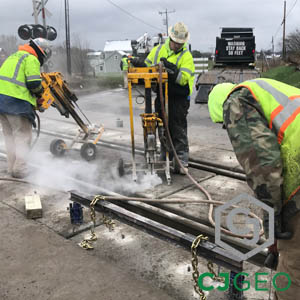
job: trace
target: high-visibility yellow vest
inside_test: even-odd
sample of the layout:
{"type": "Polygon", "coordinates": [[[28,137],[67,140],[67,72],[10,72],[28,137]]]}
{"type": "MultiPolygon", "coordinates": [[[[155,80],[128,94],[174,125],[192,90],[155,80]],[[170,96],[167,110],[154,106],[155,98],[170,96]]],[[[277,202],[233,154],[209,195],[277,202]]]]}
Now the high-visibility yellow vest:
{"type": "Polygon", "coordinates": [[[175,82],[182,86],[189,85],[189,95],[191,95],[193,90],[194,78],[195,68],[192,55],[191,54],[186,47],[186,45],[184,45],[182,50],[177,53],[175,53],[170,49],[169,45],[170,39],[167,39],[164,44],[160,44],[153,48],[145,60],[146,65],[149,66],[158,64],[160,62],[160,58],[165,57],[170,62],[176,65],[179,70],[179,73],[175,82]]]}
{"type": "Polygon", "coordinates": [[[247,88],[260,105],[265,116],[269,124],[270,129],[275,128],[277,135],[277,139],[280,146],[282,160],[283,162],[283,176],[284,180],[283,184],[284,192],[284,202],[286,203],[300,188],[300,105],[300,89],[271,79],[253,79],[255,80],[246,81],[236,86],[231,93],[237,89],[243,87],[247,88]]]}
{"type": "Polygon", "coordinates": [[[208,101],[208,107],[210,116],[213,122],[217,123],[222,122],[223,122],[223,104],[227,98],[228,95],[235,85],[236,84],[228,83],[220,83],[215,86],[209,94],[208,101]]]}
{"type": "Polygon", "coordinates": [[[41,80],[40,73],[40,64],[37,58],[33,55],[25,51],[18,51],[11,55],[5,60],[0,69],[0,94],[6,95],[23,100],[27,101],[36,107],[36,99],[30,92],[26,86],[26,82],[41,80]]]}
{"type": "Polygon", "coordinates": [[[122,69],[123,71],[127,71],[128,69],[128,60],[127,62],[128,58],[129,57],[126,57],[122,58],[122,69]]]}

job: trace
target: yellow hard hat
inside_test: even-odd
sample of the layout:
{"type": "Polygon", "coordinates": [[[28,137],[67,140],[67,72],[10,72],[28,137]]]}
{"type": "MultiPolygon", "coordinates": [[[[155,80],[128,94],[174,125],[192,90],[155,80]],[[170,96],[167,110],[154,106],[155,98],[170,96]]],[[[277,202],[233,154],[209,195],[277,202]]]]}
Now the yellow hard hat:
{"type": "Polygon", "coordinates": [[[182,44],[186,43],[189,39],[190,35],[187,26],[182,22],[178,22],[173,26],[169,27],[168,32],[170,37],[173,41],[177,43],[182,44]]]}

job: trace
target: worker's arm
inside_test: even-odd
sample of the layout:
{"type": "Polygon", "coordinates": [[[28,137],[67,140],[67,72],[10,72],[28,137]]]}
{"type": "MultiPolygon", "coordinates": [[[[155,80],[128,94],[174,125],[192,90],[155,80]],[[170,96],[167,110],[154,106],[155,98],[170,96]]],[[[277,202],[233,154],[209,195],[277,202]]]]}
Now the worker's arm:
{"type": "Polygon", "coordinates": [[[247,88],[242,88],[231,94],[224,104],[224,121],[230,139],[237,158],[239,162],[245,171],[247,178],[247,183],[255,193],[257,198],[274,208],[275,215],[280,214],[282,206],[282,191],[283,179],[282,172],[283,170],[280,149],[275,132],[269,129],[267,122],[264,116],[260,111],[260,107],[247,88]]]}
{"type": "Polygon", "coordinates": [[[42,81],[40,74],[40,64],[38,60],[34,57],[31,55],[26,59],[25,72],[25,78],[26,86],[30,91],[30,92],[38,98],[42,95],[43,91],[43,88],[41,83],[42,81]]]}
{"type": "Polygon", "coordinates": [[[192,55],[191,56],[190,52],[186,52],[188,53],[185,53],[179,62],[178,69],[179,71],[176,79],[176,83],[180,84],[182,86],[189,84],[190,80],[194,78],[195,68],[192,55]]]}

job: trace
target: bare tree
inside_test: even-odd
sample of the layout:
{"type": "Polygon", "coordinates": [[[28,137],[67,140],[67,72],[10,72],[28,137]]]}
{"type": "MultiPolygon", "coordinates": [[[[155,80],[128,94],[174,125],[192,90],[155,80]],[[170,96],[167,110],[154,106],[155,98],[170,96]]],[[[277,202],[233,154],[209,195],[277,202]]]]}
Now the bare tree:
{"type": "Polygon", "coordinates": [[[87,42],[82,40],[78,34],[73,35],[71,51],[72,69],[74,73],[78,73],[82,76],[88,75],[87,74],[89,70],[89,64],[87,54],[90,50],[87,42]]]}
{"type": "Polygon", "coordinates": [[[286,39],[286,46],[287,52],[292,53],[298,53],[300,56],[300,32],[297,28],[296,30],[288,35],[286,39]]]}
{"type": "Polygon", "coordinates": [[[300,30],[297,29],[291,33],[287,36],[285,44],[286,44],[286,50],[288,58],[288,61],[295,63],[299,65],[300,63],[300,30]]]}
{"type": "Polygon", "coordinates": [[[2,35],[4,34],[0,35],[0,48],[2,48],[8,56],[9,55],[13,53],[13,52],[17,51],[18,45],[17,39],[15,36],[11,35],[2,35]]]}

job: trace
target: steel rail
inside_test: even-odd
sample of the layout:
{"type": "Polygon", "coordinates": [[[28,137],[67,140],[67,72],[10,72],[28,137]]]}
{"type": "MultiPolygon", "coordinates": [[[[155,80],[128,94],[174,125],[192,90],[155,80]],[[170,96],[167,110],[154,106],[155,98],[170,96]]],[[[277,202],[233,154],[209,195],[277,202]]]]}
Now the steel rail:
{"type": "MultiPolygon", "coordinates": [[[[114,206],[126,209],[126,210],[152,220],[152,221],[159,222],[158,224],[166,226],[178,231],[195,236],[201,233],[207,235],[211,238],[214,238],[215,234],[214,228],[208,225],[202,224],[198,220],[180,214],[166,206],[163,204],[156,204],[139,203],[131,201],[125,202],[118,201],[114,203],[114,206]]],[[[121,195],[98,186],[93,185],[68,176],[65,179],[72,180],[78,184],[78,186],[83,186],[87,187],[95,193],[102,193],[105,195],[115,196],[125,198],[121,195]]],[[[253,249],[251,247],[247,248],[244,244],[233,238],[222,234],[222,239],[242,252],[246,252],[253,249]]],[[[266,252],[260,252],[250,259],[248,261],[262,267],[266,256],[266,252]]],[[[71,200],[82,203],[84,205],[90,206],[88,201],[79,202],[83,199],[83,194],[76,191],[77,192],[71,192],[71,200]]],[[[1,153],[1,156],[6,157],[6,155],[1,153]]],[[[145,228],[146,224],[147,223],[143,223],[145,228]]],[[[37,167],[36,165],[32,165],[33,167],[37,167]]],[[[93,196],[86,196],[90,198],[93,196]]],[[[131,220],[135,223],[134,219],[131,220]]],[[[223,253],[226,253],[225,249],[223,253]]],[[[218,263],[220,262],[214,261],[218,263]]]]}
{"type": "MultiPolygon", "coordinates": [[[[177,229],[161,223],[131,211],[123,207],[104,200],[96,202],[95,209],[99,211],[112,214],[123,220],[129,221],[131,224],[138,225],[153,233],[158,234],[179,244],[190,250],[192,243],[197,236],[189,233],[185,233],[177,229]]],[[[204,241],[199,246],[197,250],[197,254],[202,257],[227,269],[237,272],[241,272],[243,269],[243,261],[215,244],[208,241],[204,241]]],[[[92,200],[93,196],[86,195],[78,192],[71,191],[71,200],[82,204],[89,207],[92,200]]]]}
{"type": "MultiPolygon", "coordinates": [[[[224,165],[219,164],[215,164],[207,161],[195,159],[189,159],[189,167],[214,173],[215,174],[224,176],[244,181],[246,181],[246,175],[242,174],[240,170],[235,171],[235,169],[224,165]]],[[[102,139],[96,143],[98,145],[113,149],[124,152],[131,153],[131,148],[127,145],[120,143],[106,141],[102,139]]],[[[73,140],[74,137],[72,135],[56,132],[45,130],[40,130],[41,133],[57,137],[61,137],[61,138],[73,140]]],[[[139,155],[144,156],[144,149],[136,147],[136,154],[139,155]]]]}

